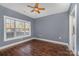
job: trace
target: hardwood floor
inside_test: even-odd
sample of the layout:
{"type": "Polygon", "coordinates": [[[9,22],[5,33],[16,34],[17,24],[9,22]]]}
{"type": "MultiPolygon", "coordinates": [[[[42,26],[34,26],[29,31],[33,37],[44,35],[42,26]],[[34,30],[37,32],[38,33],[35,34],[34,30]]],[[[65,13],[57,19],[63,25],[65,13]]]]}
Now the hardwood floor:
{"type": "Polygon", "coordinates": [[[32,41],[25,42],[21,44],[19,44],[15,46],[13,46],[9,48],[4,49],[0,51],[0,56],[73,56],[73,53],[70,51],[69,50],[67,46],[63,45],[61,45],[53,43],[46,42],[38,40],[30,40],[32,41]]]}

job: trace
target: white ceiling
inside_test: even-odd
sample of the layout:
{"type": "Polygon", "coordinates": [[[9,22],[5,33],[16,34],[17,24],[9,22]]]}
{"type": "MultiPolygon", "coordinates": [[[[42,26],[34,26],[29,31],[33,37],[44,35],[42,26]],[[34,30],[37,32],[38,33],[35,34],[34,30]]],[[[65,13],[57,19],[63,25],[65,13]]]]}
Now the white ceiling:
{"type": "Polygon", "coordinates": [[[68,3],[40,3],[40,6],[38,7],[44,7],[45,9],[45,11],[41,11],[41,13],[39,14],[33,12],[29,12],[33,9],[26,6],[29,5],[30,5],[34,6],[34,3],[6,3],[8,4],[4,3],[1,3],[0,5],[1,5],[8,8],[16,11],[23,14],[32,18],[38,18],[50,15],[64,12],[68,11],[70,4],[68,3]]]}

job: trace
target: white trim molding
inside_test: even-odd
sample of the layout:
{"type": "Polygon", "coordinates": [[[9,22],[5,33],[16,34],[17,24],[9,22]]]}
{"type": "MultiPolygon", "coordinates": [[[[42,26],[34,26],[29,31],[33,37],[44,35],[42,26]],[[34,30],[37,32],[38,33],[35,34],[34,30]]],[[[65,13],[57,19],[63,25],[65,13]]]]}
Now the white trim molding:
{"type": "Polygon", "coordinates": [[[56,41],[45,39],[39,38],[35,38],[33,39],[44,41],[48,42],[55,43],[68,46],[68,43],[56,41]]]}
{"type": "Polygon", "coordinates": [[[79,50],[78,52],[78,57],[79,55],[79,50]]]}
{"type": "Polygon", "coordinates": [[[76,42],[77,36],[77,24],[76,26],[77,20],[77,5],[76,3],[73,7],[73,8],[70,13],[69,16],[69,49],[72,50],[72,51],[76,57],[77,51],[77,46],[76,42]],[[75,32],[76,33],[72,34],[73,32],[73,28],[72,30],[73,26],[74,25],[75,30],[74,30],[75,32]],[[75,17],[72,16],[73,12],[74,13],[76,14],[74,15],[75,17]],[[74,43],[73,44],[73,42],[74,42],[74,43]]]}
{"type": "Polygon", "coordinates": [[[32,40],[34,38],[31,38],[21,41],[14,43],[7,45],[0,47],[0,50],[11,47],[12,46],[19,44],[32,40]]]}
{"type": "Polygon", "coordinates": [[[67,43],[56,41],[46,39],[38,38],[32,37],[34,38],[31,38],[21,41],[14,43],[7,45],[0,47],[0,50],[11,47],[12,46],[23,43],[28,41],[32,40],[36,39],[34,40],[39,40],[49,42],[59,44],[68,46],[68,43],[67,43]]]}

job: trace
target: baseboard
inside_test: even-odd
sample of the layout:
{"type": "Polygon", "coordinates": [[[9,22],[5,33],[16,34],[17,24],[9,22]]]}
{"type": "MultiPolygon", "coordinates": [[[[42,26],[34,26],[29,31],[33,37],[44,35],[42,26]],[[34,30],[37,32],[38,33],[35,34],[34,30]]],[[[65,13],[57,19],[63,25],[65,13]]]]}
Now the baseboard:
{"type": "Polygon", "coordinates": [[[74,55],[76,56],[75,52],[73,50],[69,45],[68,48],[68,49],[73,52],[74,55]]]}
{"type": "Polygon", "coordinates": [[[45,39],[33,37],[34,38],[31,38],[21,41],[14,43],[7,45],[0,47],[0,50],[10,47],[15,45],[20,44],[24,42],[26,42],[34,39],[38,40],[47,41],[48,42],[60,44],[68,46],[68,43],[67,43],[56,41],[45,39]]]}
{"type": "Polygon", "coordinates": [[[21,41],[14,43],[7,45],[0,47],[0,50],[11,47],[12,46],[23,43],[24,42],[26,42],[32,40],[34,38],[31,38],[21,41]]]}
{"type": "Polygon", "coordinates": [[[79,50],[78,52],[78,57],[79,55],[79,50]]]}
{"type": "Polygon", "coordinates": [[[60,44],[68,46],[68,43],[67,43],[56,41],[46,39],[38,38],[33,38],[37,40],[47,41],[48,42],[60,44]]]}

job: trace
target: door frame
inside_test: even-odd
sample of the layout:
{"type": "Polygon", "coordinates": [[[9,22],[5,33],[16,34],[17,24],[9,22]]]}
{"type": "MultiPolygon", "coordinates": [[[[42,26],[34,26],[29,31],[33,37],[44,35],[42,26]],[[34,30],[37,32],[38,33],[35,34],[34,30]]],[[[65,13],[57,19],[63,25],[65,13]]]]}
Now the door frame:
{"type": "Polygon", "coordinates": [[[77,38],[77,4],[75,4],[75,5],[71,11],[70,10],[69,19],[69,45],[70,51],[71,49],[76,57],[77,51],[77,46],[76,42],[77,38]],[[71,26],[72,25],[71,22],[72,16],[71,16],[74,11],[75,11],[75,23],[76,21],[75,28],[75,40],[74,43],[75,43],[74,47],[75,45],[74,50],[72,48],[71,43],[72,45],[71,39],[72,41],[71,34],[71,29],[72,31],[71,26]]]}

